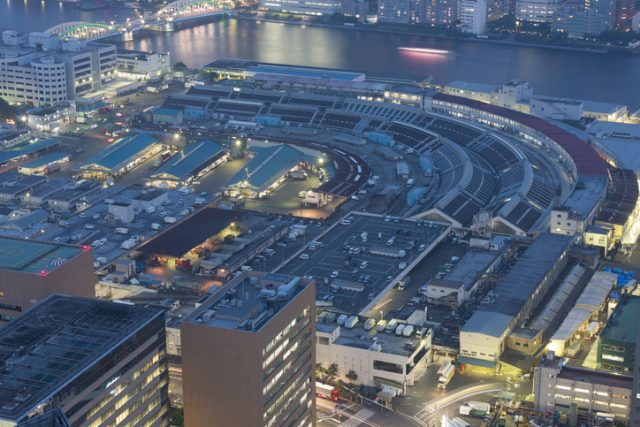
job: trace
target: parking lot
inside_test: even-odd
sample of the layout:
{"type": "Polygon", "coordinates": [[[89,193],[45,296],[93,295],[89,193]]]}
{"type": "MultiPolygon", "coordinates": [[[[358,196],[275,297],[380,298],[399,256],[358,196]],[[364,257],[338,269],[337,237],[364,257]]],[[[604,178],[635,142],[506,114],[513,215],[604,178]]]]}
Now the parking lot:
{"type": "MultiPolygon", "coordinates": [[[[336,224],[315,241],[310,242],[302,252],[283,267],[278,272],[301,276],[305,275],[314,277],[317,281],[317,299],[339,310],[352,313],[360,312],[373,302],[380,294],[399,280],[442,239],[448,234],[448,227],[440,224],[422,221],[413,221],[395,218],[352,213],[336,224]]],[[[375,306],[376,313],[384,309],[385,301],[379,301],[375,306]]]]}

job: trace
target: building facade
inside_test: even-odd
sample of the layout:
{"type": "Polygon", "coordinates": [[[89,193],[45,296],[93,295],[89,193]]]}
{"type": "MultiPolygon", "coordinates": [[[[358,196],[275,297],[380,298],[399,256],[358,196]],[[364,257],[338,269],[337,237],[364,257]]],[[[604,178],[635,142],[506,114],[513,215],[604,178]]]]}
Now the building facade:
{"type": "Polygon", "coordinates": [[[476,34],[484,34],[486,30],[487,14],[487,0],[462,0],[460,4],[460,20],[462,31],[467,33],[476,34]]]}
{"type": "Polygon", "coordinates": [[[567,366],[563,366],[561,359],[552,356],[543,359],[536,367],[534,371],[534,410],[547,413],[562,412],[569,415],[572,405],[575,405],[578,419],[591,421],[597,413],[611,414],[615,420],[623,425],[628,424],[633,379],[625,375],[616,375],[611,373],[567,366]]]}
{"type": "Polygon", "coordinates": [[[552,23],[555,14],[565,1],[566,0],[516,0],[516,19],[520,21],[525,21],[541,23],[552,23]]]}
{"type": "Polygon", "coordinates": [[[52,410],[59,410],[72,426],[122,425],[153,427],[168,425],[168,373],[165,348],[164,313],[160,310],[126,304],[58,295],[52,295],[20,318],[0,330],[0,360],[4,368],[0,375],[0,424],[9,427],[19,425],[52,410]]]}
{"type": "Polygon", "coordinates": [[[205,302],[186,318],[181,327],[182,364],[185,424],[192,427],[233,426],[255,427],[280,425],[315,426],[315,383],[314,379],[315,359],[315,282],[291,276],[251,272],[238,276],[205,302]]]}
{"type": "Polygon", "coordinates": [[[60,104],[101,88],[116,78],[116,45],[80,42],[76,40],[62,42],[45,51],[33,41],[29,42],[16,31],[4,31],[0,48],[0,96],[13,104],[26,104],[36,106],[48,106],[60,104]]]}
{"type": "Polygon", "coordinates": [[[95,296],[94,286],[95,282],[93,267],[93,256],[90,248],[14,238],[0,237],[0,272],[0,325],[16,318],[33,306],[53,293],[62,293],[75,296],[91,298],[95,296]]]}

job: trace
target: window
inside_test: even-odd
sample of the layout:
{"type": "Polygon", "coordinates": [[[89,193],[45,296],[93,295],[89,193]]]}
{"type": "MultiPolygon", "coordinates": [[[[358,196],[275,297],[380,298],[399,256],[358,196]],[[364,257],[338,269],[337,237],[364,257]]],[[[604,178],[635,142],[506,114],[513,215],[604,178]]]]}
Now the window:
{"type": "Polygon", "coordinates": [[[318,344],[325,345],[329,345],[329,338],[325,337],[318,337],[318,344]]]}

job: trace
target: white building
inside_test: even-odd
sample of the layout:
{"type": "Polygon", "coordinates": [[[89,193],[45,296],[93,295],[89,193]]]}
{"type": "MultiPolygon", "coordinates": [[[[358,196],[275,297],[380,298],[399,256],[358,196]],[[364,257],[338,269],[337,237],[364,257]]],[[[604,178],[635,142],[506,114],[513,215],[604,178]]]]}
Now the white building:
{"type": "Polygon", "coordinates": [[[352,370],[357,376],[357,383],[369,385],[387,386],[395,389],[398,394],[405,394],[407,386],[413,386],[420,373],[426,368],[431,357],[431,343],[432,339],[431,330],[427,330],[424,336],[419,337],[413,332],[410,336],[396,335],[396,331],[390,332],[377,332],[375,325],[371,330],[365,330],[361,323],[353,328],[318,322],[317,327],[316,362],[326,367],[333,363],[338,365],[339,377],[347,381],[346,375],[352,370]]]}
{"type": "Polygon", "coordinates": [[[147,80],[157,78],[167,73],[171,70],[170,53],[145,52],[137,51],[120,51],[117,55],[117,69],[119,77],[128,80],[147,80]]]}
{"type": "Polygon", "coordinates": [[[462,32],[476,34],[484,34],[486,30],[487,14],[487,0],[462,0],[460,4],[460,19],[462,32]]]}
{"type": "MultiPolygon", "coordinates": [[[[488,362],[491,364],[496,364],[504,349],[506,344],[506,339],[510,331],[514,317],[506,314],[486,311],[476,311],[463,327],[460,331],[460,355],[466,358],[488,362]]],[[[462,362],[467,361],[462,358],[462,362]]]]}
{"type": "Polygon", "coordinates": [[[590,420],[598,413],[610,414],[621,425],[627,425],[632,392],[633,378],[629,376],[600,371],[564,366],[561,359],[552,356],[542,360],[534,370],[534,410],[547,413],[562,412],[568,414],[573,403],[577,406],[577,414],[579,419],[590,420]]]}
{"type": "Polygon", "coordinates": [[[2,37],[3,42],[0,46],[0,96],[13,104],[27,104],[36,106],[55,105],[71,100],[83,94],[100,89],[116,77],[116,47],[112,45],[82,42],[77,40],[66,40],[56,45],[47,38],[45,46],[42,37],[21,37],[21,34],[14,31],[4,31],[2,37]]]}
{"type": "Polygon", "coordinates": [[[565,0],[516,0],[516,17],[519,21],[542,22],[552,22],[555,14],[563,4],[565,0]]]}
{"type": "Polygon", "coordinates": [[[341,9],[341,0],[260,0],[260,7],[273,11],[297,14],[314,15],[332,15],[339,12],[341,9]]]}

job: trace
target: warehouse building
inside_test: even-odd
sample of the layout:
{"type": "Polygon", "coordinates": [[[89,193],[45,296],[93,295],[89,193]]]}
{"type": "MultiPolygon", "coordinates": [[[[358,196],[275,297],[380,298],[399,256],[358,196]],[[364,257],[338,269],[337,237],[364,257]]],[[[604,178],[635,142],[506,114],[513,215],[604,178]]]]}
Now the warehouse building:
{"type": "Polygon", "coordinates": [[[154,155],[158,153],[163,147],[155,137],[147,134],[130,134],[120,139],[80,166],[79,171],[82,176],[86,178],[96,178],[100,179],[104,178],[120,176],[128,172],[144,162],[154,155]]]}
{"type": "Polygon", "coordinates": [[[214,168],[223,163],[228,159],[228,153],[222,145],[212,141],[203,141],[190,144],[182,150],[174,155],[148,177],[149,182],[154,186],[161,187],[174,187],[180,185],[187,185],[193,180],[206,174],[214,168]]]}
{"type": "Polygon", "coordinates": [[[506,339],[513,328],[525,326],[533,311],[545,296],[549,288],[566,265],[571,238],[543,232],[524,252],[493,291],[494,301],[475,312],[460,330],[460,357],[457,361],[462,364],[493,369],[500,368],[496,365],[506,346],[506,339]]]}
{"type": "Polygon", "coordinates": [[[266,197],[286,180],[288,172],[300,167],[306,168],[313,163],[313,159],[308,155],[288,145],[280,144],[269,147],[257,147],[251,148],[254,154],[252,159],[248,161],[244,168],[233,176],[227,183],[227,192],[231,195],[242,195],[253,198],[259,198],[266,197]]]}
{"type": "Polygon", "coordinates": [[[0,324],[11,320],[51,294],[58,292],[70,295],[85,297],[95,297],[94,284],[93,258],[89,247],[83,247],[4,237],[0,237],[0,292],[2,296],[2,303],[0,307],[0,324]]]}
{"type": "Polygon", "coordinates": [[[0,365],[4,366],[0,374],[0,426],[29,425],[46,426],[41,422],[36,422],[34,417],[43,416],[50,411],[60,411],[72,426],[127,425],[158,427],[168,425],[168,371],[165,347],[164,316],[162,309],[60,295],[52,295],[21,317],[0,330],[0,365]]]}
{"type": "Polygon", "coordinates": [[[21,196],[35,188],[37,188],[47,181],[46,177],[34,176],[26,176],[14,171],[11,171],[0,174],[0,203],[9,203],[14,201],[21,196]]]}
{"type": "Polygon", "coordinates": [[[56,139],[45,139],[10,149],[0,153],[0,165],[13,161],[21,160],[41,153],[50,151],[60,146],[60,141],[56,139]]]}
{"type": "Polygon", "coordinates": [[[640,312],[640,297],[634,296],[623,295],[600,335],[598,346],[598,364],[601,368],[618,372],[628,372],[633,370],[635,355],[635,351],[637,336],[638,320],[640,312]]]}
{"type": "Polygon", "coordinates": [[[23,164],[18,169],[19,173],[26,175],[47,175],[52,172],[61,168],[64,164],[69,162],[70,156],[68,153],[56,152],[44,155],[23,164]]]}

